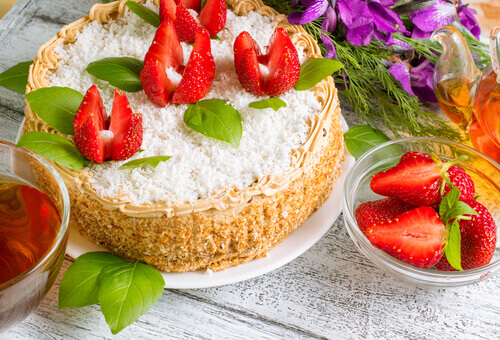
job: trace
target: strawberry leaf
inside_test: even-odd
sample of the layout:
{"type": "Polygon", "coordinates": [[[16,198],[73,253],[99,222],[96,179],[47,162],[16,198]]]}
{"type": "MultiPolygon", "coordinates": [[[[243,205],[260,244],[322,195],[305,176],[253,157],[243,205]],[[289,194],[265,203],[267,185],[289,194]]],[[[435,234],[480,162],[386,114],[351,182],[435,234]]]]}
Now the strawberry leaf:
{"type": "Polygon", "coordinates": [[[104,267],[109,265],[127,263],[122,258],[107,252],[93,252],[80,255],[65,273],[59,287],[59,309],[78,307],[82,307],[98,303],[97,290],[98,292],[98,277],[104,267]]]}
{"type": "Polygon", "coordinates": [[[307,90],[313,87],[318,83],[328,76],[329,76],[343,67],[343,64],[336,60],[319,58],[314,58],[308,60],[301,65],[300,77],[295,87],[296,90],[301,91],[307,90]]]}
{"type": "Polygon", "coordinates": [[[73,134],[73,122],[74,116],[80,105],[83,99],[83,95],[79,92],[70,88],[64,87],[46,87],[27,93],[25,97],[32,110],[42,119],[60,132],[66,134],[73,134]]]}
{"type": "Polygon", "coordinates": [[[365,152],[369,150],[375,146],[390,140],[381,130],[375,129],[367,125],[360,125],[350,128],[344,135],[344,140],[347,148],[352,155],[357,159],[362,156],[365,152]]]}
{"type": "Polygon", "coordinates": [[[159,298],[162,295],[165,282],[162,275],[159,271],[137,261],[133,263],[128,262],[115,264],[106,266],[99,275],[98,299],[101,307],[102,312],[113,334],[117,333],[134,322],[142,315],[146,313],[149,309],[159,298]]]}
{"type": "Polygon", "coordinates": [[[458,270],[463,270],[461,264],[461,240],[460,227],[458,222],[456,219],[450,226],[448,242],[444,250],[446,258],[452,267],[458,270]]]}
{"type": "Polygon", "coordinates": [[[90,161],[84,158],[73,143],[62,137],[51,133],[41,132],[28,132],[22,136],[17,144],[18,147],[25,147],[59,164],[67,167],[71,169],[80,169],[88,165],[90,161]]]}
{"type": "Polygon", "coordinates": [[[28,81],[29,70],[32,63],[33,63],[32,61],[22,62],[8,69],[0,74],[0,85],[8,89],[16,92],[22,94],[26,93],[26,88],[28,81]]]}
{"type": "Polygon", "coordinates": [[[209,99],[200,101],[194,104],[190,104],[184,115],[184,121],[187,126],[200,133],[206,136],[232,144],[236,148],[238,148],[242,134],[242,127],[241,118],[238,111],[224,101],[219,99],[209,99]]]}
{"type": "Polygon", "coordinates": [[[119,167],[118,170],[132,169],[140,167],[142,169],[149,165],[153,168],[156,168],[160,162],[162,162],[166,161],[172,157],[170,156],[152,156],[154,157],[150,157],[133,160],[126,163],[119,167]]]}
{"type": "Polygon", "coordinates": [[[278,111],[278,109],[282,107],[286,107],[286,102],[280,99],[275,97],[270,97],[272,98],[264,99],[262,100],[249,103],[248,107],[259,109],[263,109],[270,108],[274,110],[274,111],[278,111]]]}
{"type": "Polygon", "coordinates": [[[140,79],[140,74],[143,69],[143,62],[139,59],[128,57],[111,57],[90,63],[86,69],[87,72],[99,79],[110,82],[109,84],[127,92],[137,92],[143,90],[140,79]]]}
{"type": "Polygon", "coordinates": [[[130,10],[146,22],[157,28],[160,26],[160,18],[158,14],[145,6],[130,0],[125,3],[125,4],[130,10]]]}

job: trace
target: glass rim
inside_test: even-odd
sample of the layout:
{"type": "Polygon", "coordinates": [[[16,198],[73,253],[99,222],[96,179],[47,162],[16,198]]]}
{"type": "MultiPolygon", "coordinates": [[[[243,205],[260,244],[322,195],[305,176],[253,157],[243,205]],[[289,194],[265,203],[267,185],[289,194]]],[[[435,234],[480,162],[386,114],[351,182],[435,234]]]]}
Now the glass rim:
{"type": "Polygon", "coordinates": [[[38,261],[37,261],[28,269],[7,281],[0,284],[0,292],[12,286],[30,275],[48,262],[48,261],[56,251],[64,240],[69,229],[68,228],[70,216],[70,200],[68,191],[65,182],[57,171],[48,161],[38,154],[24,147],[18,147],[14,144],[8,141],[0,140],[0,147],[5,147],[19,153],[27,155],[39,163],[46,168],[55,180],[57,184],[62,197],[62,202],[63,206],[60,227],[54,240],[51,244],[49,248],[38,261]]]}
{"type": "Polygon", "coordinates": [[[427,141],[447,144],[466,149],[470,152],[478,155],[493,165],[500,172],[500,165],[492,159],[479,151],[468,146],[454,141],[439,138],[427,137],[408,137],[399,139],[388,141],[374,147],[361,156],[356,162],[347,175],[344,186],[343,195],[344,216],[346,221],[346,228],[353,241],[359,242],[358,246],[363,254],[378,267],[380,267],[378,262],[384,262],[383,266],[389,266],[396,269],[400,275],[408,276],[408,278],[414,279],[423,284],[437,286],[448,283],[449,285],[458,284],[465,280],[478,276],[483,276],[485,272],[489,272],[488,276],[495,273],[500,270],[500,259],[483,266],[477,268],[460,271],[438,271],[434,269],[415,267],[405,263],[374,247],[360,230],[354,217],[354,208],[353,203],[350,199],[352,192],[348,192],[347,188],[353,188],[356,182],[360,178],[354,178],[353,174],[360,169],[366,159],[371,155],[379,150],[391,145],[417,141],[427,141]],[[366,253],[371,254],[368,257],[366,253]]]}

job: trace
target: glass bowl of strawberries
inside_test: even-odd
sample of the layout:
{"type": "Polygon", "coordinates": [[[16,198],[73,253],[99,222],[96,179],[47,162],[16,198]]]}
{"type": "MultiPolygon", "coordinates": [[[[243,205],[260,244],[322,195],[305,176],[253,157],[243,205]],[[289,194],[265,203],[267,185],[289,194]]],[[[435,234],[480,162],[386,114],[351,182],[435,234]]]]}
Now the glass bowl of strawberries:
{"type": "Polygon", "coordinates": [[[465,145],[448,140],[422,137],[415,137],[390,141],[373,148],[358,159],[346,179],[343,196],[344,216],[348,232],[358,249],[383,271],[403,281],[420,286],[433,287],[448,287],[465,285],[478,282],[500,272],[500,242],[497,236],[497,227],[500,223],[500,165],[483,154],[465,145]]]}

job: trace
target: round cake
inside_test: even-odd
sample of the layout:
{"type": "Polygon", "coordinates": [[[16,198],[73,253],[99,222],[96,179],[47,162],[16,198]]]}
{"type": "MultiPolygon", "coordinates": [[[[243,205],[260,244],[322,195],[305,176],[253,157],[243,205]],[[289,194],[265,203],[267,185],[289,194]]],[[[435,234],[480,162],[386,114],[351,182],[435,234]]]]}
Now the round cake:
{"type": "MultiPolygon", "coordinates": [[[[257,0],[229,0],[226,26],[211,43],[216,67],[213,83],[205,99],[223,99],[239,111],[243,130],[239,147],[204,136],[190,129],[184,124],[182,116],[188,105],[184,104],[159,107],[152,103],[143,91],[127,94],[132,110],[142,113],[144,132],[141,150],[127,161],[151,156],[171,156],[169,160],[156,166],[122,170],[118,169],[125,161],[110,161],[99,164],[95,163],[76,171],[53,162],[67,184],[71,199],[71,225],[89,240],[127,259],[139,260],[166,272],[181,272],[202,269],[219,270],[265,256],[268,251],[304,222],[328,197],[339,177],[343,160],[343,141],[337,92],[332,79],[328,77],[308,91],[290,90],[279,96],[287,105],[279,110],[250,108],[249,103],[262,99],[244,90],[235,72],[232,48],[236,35],[246,30],[261,46],[265,46],[276,27],[285,28],[297,50],[301,63],[310,58],[321,58],[320,50],[313,38],[299,26],[289,25],[285,17],[257,0]]],[[[143,59],[154,37],[155,29],[129,10],[123,1],[94,5],[88,16],[62,28],[59,34],[41,48],[30,71],[28,92],[44,87],[63,86],[72,88],[83,93],[94,84],[99,88],[107,111],[111,112],[114,87],[86,73],[88,63],[108,57],[131,57],[143,59]]],[[[27,105],[24,131],[40,131],[53,133],[71,139],[46,123],[27,105]]],[[[158,13],[159,0],[138,1],[158,13]]],[[[192,45],[183,43],[184,56],[189,57],[192,45]]]]}

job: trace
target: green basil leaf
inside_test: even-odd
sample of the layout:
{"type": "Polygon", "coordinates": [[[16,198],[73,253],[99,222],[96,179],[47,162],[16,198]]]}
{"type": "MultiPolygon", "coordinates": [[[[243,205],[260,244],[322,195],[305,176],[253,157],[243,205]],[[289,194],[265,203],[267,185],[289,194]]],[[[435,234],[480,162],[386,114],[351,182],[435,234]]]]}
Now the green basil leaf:
{"type": "Polygon", "coordinates": [[[343,64],[336,60],[320,58],[314,58],[308,60],[301,65],[300,76],[298,81],[294,88],[299,91],[307,90],[313,87],[318,83],[328,76],[329,76],[343,67],[343,64]]]}
{"type": "Polygon", "coordinates": [[[28,132],[22,136],[17,144],[18,147],[25,147],[57,163],[65,166],[71,169],[80,169],[90,164],[90,161],[84,158],[73,143],[62,137],[54,134],[43,132],[28,132]]]}
{"type": "Polygon", "coordinates": [[[448,243],[444,250],[446,258],[452,267],[458,270],[463,270],[461,263],[461,238],[459,222],[456,219],[451,225],[449,230],[450,234],[448,239],[448,243]]]}
{"type": "Polygon", "coordinates": [[[65,273],[59,287],[59,309],[78,307],[82,307],[98,303],[98,277],[102,270],[108,265],[128,263],[120,257],[107,252],[93,252],[80,255],[65,273]]]}
{"type": "Polygon", "coordinates": [[[162,275],[159,271],[137,261],[134,263],[128,263],[110,265],[104,268],[99,276],[98,298],[102,312],[113,334],[117,333],[134,322],[142,315],[146,313],[149,309],[159,298],[162,295],[165,282],[162,275]]]}
{"type": "Polygon", "coordinates": [[[184,115],[184,121],[187,126],[204,135],[215,139],[227,142],[238,148],[242,135],[242,127],[241,118],[238,111],[224,101],[219,99],[203,100],[193,104],[190,104],[184,115]]]}
{"type": "Polygon", "coordinates": [[[375,146],[390,140],[381,130],[375,129],[367,125],[360,125],[350,128],[344,135],[344,140],[347,148],[352,155],[357,159],[362,156],[365,152],[369,150],[375,146]]]}
{"type": "Polygon", "coordinates": [[[280,108],[283,107],[287,107],[286,102],[280,99],[275,97],[270,97],[272,98],[264,99],[259,101],[251,102],[248,107],[259,109],[263,109],[270,108],[276,111],[280,108]]]}
{"type": "Polygon", "coordinates": [[[140,74],[143,69],[143,61],[135,58],[127,57],[111,57],[90,63],[87,68],[86,71],[97,78],[109,82],[109,84],[127,92],[137,92],[143,90],[141,83],[140,74]]]}
{"type": "Polygon", "coordinates": [[[142,19],[153,26],[157,28],[160,26],[160,18],[158,14],[145,6],[130,0],[125,3],[125,4],[131,11],[137,15],[142,19]]]}
{"type": "Polygon", "coordinates": [[[74,134],[73,127],[73,122],[74,116],[78,109],[82,101],[84,96],[79,92],[70,88],[64,87],[46,87],[27,93],[25,97],[33,111],[42,119],[47,123],[55,128],[60,132],[66,134],[74,134]]]}
{"type": "Polygon", "coordinates": [[[22,94],[26,93],[26,88],[28,81],[29,70],[32,63],[33,63],[32,61],[22,62],[8,69],[0,74],[0,85],[8,89],[16,92],[22,94]]]}
{"type": "Polygon", "coordinates": [[[119,170],[132,169],[140,167],[142,169],[149,165],[153,168],[156,168],[160,162],[162,162],[166,161],[172,157],[170,156],[153,156],[151,157],[143,158],[130,161],[124,164],[117,169],[119,170]]]}

